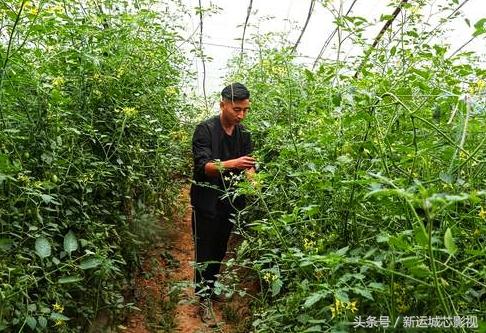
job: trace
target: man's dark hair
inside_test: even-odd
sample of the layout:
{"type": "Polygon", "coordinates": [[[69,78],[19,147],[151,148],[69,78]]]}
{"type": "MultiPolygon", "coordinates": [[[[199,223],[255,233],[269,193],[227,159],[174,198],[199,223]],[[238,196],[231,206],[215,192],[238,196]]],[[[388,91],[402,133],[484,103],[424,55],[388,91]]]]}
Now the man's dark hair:
{"type": "Polygon", "coordinates": [[[240,101],[245,100],[250,98],[250,93],[248,89],[242,84],[237,82],[238,83],[233,83],[227,86],[222,90],[221,95],[223,100],[236,101],[240,101]]]}

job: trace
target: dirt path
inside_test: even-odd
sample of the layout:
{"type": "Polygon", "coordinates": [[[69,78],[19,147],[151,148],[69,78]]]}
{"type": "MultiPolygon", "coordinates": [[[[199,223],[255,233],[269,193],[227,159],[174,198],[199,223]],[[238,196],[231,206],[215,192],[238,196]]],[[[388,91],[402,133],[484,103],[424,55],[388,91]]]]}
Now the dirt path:
{"type": "MultiPolygon", "coordinates": [[[[248,296],[235,295],[225,303],[214,303],[214,312],[218,327],[209,327],[201,321],[198,315],[198,304],[194,294],[192,285],[193,277],[194,246],[192,238],[191,219],[191,209],[188,203],[188,191],[184,190],[180,196],[185,206],[184,216],[174,223],[168,223],[160,242],[149,251],[143,261],[142,270],[136,280],[135,297],[137,301],[137,306],[143,311],[138,311],[129,316],[123,332],[138,333],[161,332],[202,333],[213,332],[248,332],[248,326],[247,319],[249,315],[248,302],[248,296]]],[[[256,291],[256,283],[247,279],[245,285],[240,287],[256,291]]],[[[230,241],[229,253],[237,242],[234,235],[230,241]]]]}

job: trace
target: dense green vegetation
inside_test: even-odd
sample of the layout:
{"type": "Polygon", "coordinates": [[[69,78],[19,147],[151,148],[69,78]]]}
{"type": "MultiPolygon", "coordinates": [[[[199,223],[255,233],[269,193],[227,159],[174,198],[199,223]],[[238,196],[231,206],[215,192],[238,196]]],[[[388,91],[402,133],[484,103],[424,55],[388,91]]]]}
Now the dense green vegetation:
{"type": "Polygon", "coordinates": [[[168,218],[179,187],[173,176],[187,169],[187,160],[180,145],[180,124],[177,114],[186,108],[180,96],[181,76],[185,62],[177,47],[173,24],[149,7],[139,2],[136,8],[120,2],[71,2],[51,0],[36,2],[21,1],[1,2],[0,11],[0,203],[0,331],[51,331],[80,332],[103,309],[117,313],[130,306],[125,297],[139,249],[154,230],[159,217],[168,218]]]}
{"type": "MultiPolygon", "coordinates": [[[[259,332],[312,332],[349,330],[356,316],[389,316],[392,327],[398,316],[476,316],[484,327],[486,280],[486,172],[485,165],[486,151],[485,70],[475,65],[475,55],[468,52],[449,58],[450,51],[444,46],[427,43],[429,35],[417,29],[417,16],[396,28],[403,33],[368,53],[368,59],[357,76],[353,75],[362,59],[323,62],[315,72],[296,65],[290,49],[273,50],[265,45],[270,38],[260,38],[261,53],[243,65],[237,61],[233,77],[246,83],[252,92],[252,112],[247,123],[254,135],[260,167],[259,186],[241,185],[241,191],[252,195],[252,203],[246,213],[247,228],[240,231],[247,237],[240,249],[240,265],[252,267],[259,275],[264,286],[262,300],[255,305],[253,328],[259,332]]],[[[352,36],[359,42],[360,33],[352,29],[352,36]]],[[[476,35],[485,31],[478,23],[476,35]]]]}
{"type": "MultiPolygon", "coordinates": [[[[339,37],[365,47],[365,56],[322,61],[315,71],[298,64],[293,49],[272,34],[257,36],[254,42],[260,51],[253,57],[238,57],[232,64],[229,79],[244,82],[252,92],[252,109],[246,122],[253,134],[260,169],[254,184],[240,180],[237,191],[248,194],[249,206],[240,214],[241,232],[245,238],[229,266],[250,268],[261,280],[262,292],[252,305],[253,313],[248,330],[259,332],[300,332],[349,331],[356,316],[388,316],[392,325],[399,316],[476,316],[484,330],[486,307],[486,172],[485,167],[486,151],[486,73],[474,53],[454,51],[436,41],[444,29],[420,24],[422,0],[403,8],[406,14],[375,48],[368,48],[362,33],[367,20],[335,13],[339,37]]],[[[83,332],[102,310],[119,317],[133,305],[127,295],[141,249],[157,230],[157,221],[169,219],[184,175],[190,173],[189,130],[183,123],[195,112],[182,93],[188,73],[186,60],[179,49],[175,7],[147,2],[45,1],[0,2],[0,332],[83,332]]],[[[474,25],[474,38],[483,38],[485,19],[474,25]]],[[[459,4],[452,0],[442,11],[452,14],[459,4]]]]}

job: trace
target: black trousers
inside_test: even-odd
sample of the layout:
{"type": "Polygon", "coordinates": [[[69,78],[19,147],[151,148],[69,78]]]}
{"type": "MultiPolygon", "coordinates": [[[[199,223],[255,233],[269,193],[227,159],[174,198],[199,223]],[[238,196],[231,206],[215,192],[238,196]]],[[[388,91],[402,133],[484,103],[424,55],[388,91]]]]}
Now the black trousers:
{"type": "Polygon", "coordinates": [[[220,272],[221,263],[226,253],[228,240],[234,224],[229,220],[234,212],[234,210],[218,204],[218,209],[214,212],[209,212],[197,209],[193,207],[192,216],[192,227],[196,253],[195,284],[196,282],[195,292],[202,297],[207,297],[211,295],[216,279],[216,275],[220,272]]]}

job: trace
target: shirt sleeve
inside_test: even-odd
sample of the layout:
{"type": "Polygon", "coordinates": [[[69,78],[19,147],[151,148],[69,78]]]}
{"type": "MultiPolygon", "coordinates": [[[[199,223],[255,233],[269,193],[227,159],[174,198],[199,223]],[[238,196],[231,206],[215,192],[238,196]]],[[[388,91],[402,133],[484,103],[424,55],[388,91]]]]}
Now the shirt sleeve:
{"type": "Polygon", "coordinates": [[[253,146],[251,138],[251,133],[246,130],[244,130],[243,133],[243,145],[242,150],[243,156],[251,154],[253,151],[253,146]]]}
{"type": "Polygon", "coordinates": [[[195,174],[200,178],[198,179],[205,178],[205,173],[204,168],[206,164],[212,160],[211,136],[207,127],[200,124],[196,128],[193,136],[192,145],[193,157],[195,174]]]}

